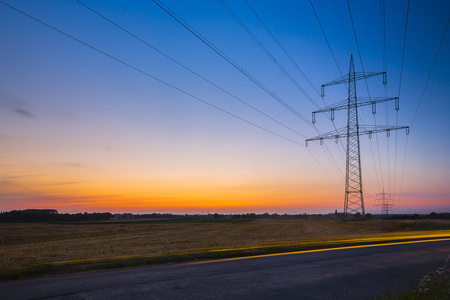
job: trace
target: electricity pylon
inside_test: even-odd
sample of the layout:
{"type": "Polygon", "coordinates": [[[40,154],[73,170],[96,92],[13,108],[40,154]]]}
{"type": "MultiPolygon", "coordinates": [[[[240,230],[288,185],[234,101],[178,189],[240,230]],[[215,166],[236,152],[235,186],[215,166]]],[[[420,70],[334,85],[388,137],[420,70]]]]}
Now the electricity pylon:
{"type": "Polygon", "coordinates": [[[377,194],[377,197],[381,197],[374,200],[379,203],[375,204],[375,206],[381,206],[382,210],[382,216],[388,217],[387,216],[389,215],[389,211],[391,211],[393,206],[394,206],[392,197],[391,199],[390,197],[391,197],[390,193],[385,193],[383,188],[383,193],[381,193],[377,194]]]}
{"type": "Polygon", "coordinates": [[[386,132],[389,137],[390,131],[402,129],[406,129],[406,133],[409,133],[409,126],[360,126],[358,122],[358,107],[372,105],[372,113],[376,114],[376,103],[395,100],[395,109],[399,110],[399,98],[361,98],[357,99],[356,92],[356,81],[380,75],[383,75],[383,84],[387,85],[386,76],[386,72],[373,72],[369,73],[355,72],[353,58],[351,55],[349,73],[321,86],[321,96],[324,96],[324,87],[341,84],[348,84],[348,98],[345,100],[318,110],[312,113],[312,122],[315,123],[315,113],[330,112],[332,122],[334,119],[334,111],[347,109],[347,127],[319,135],[315,137],[305,140],[306,147],[309,141],[319,140],[322,145],[324,139],[335,139],[337,143],[339,138],[346,137],[347,141],[346,158],[346,176],[345,189],[344,214],[346,217],[350,213],[365,215],[364,201],[362,183],[360,148],[359,135],[369,135],[370,139],[374,133],[386,132]]]}

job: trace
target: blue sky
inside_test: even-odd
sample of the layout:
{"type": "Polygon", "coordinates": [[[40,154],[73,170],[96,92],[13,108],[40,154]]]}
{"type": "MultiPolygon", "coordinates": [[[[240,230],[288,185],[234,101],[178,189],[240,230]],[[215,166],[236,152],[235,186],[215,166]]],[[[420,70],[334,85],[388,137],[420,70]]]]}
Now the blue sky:
{"type": "MultiPolygon", "coordinates": [[[[203,80],[106,21],[76,1],[3,1],[27,14],[115,58],[173,86],[171,87],[94,50],[0,3],[1,70],[0,75],[0,134],[3,140],[0,156],[3,173],[1,179],[0,210],[48,207],[70,212],[91,210],[198,212],[202,210],[215,210],[219,212],[329,212],[343,207],[345,163],[343,150],[331,140],[326,142],[326,147],[312,143],[305,149],[303,139],[319,134],[316,130],[284,107],[179,24],[152,1],[86,1],[82,2],[164,53],[284,125],[275,122],[203,80]],[[208,105],[186,94],[199,98],[221,109],[208,105]]],[[[450,15],[450,3],[446,1],[412,1],[410,5],[398,118],[398,124],[411,126],[410,136],[401,131],[387,139],[384,133],[371,140],[361,136],[363,175],[367,212],[377,213],[380,209],[373,206],[376,195],[384,190],[394,195],[395,212],[449,211],[450,207],[448,140],[450,79],[450,40],[446,33],[419,108],[418,105],[450,15]]],[[[337,68],[309,1],[249,1],[256,11],[301,69],[313,86],[305,79],[277,45],[243,1],[226,2],[259,40],[319,106],[325,106],[317,92],[321,85],[340,76],[337,68]]],[[[317,109],[260,48],[218,1],[163,1],[167,6],[225,54],[280,98],[310,120],[312,111],[317,109]]],[[[343,73],[348,72],[350,55],[354,56],[356,71],[362,71],[347,1],[312,1],[339,67],[343,73]]],[[[386,3],[386,60],[388,83],[386,90],[380,76],[367,80],[371,96],[398,96],[404,32],[408,0],[386,3]]],[[[365,71],[383,71],[380,1],[349,1],[365,71]]],[[[397,115],[392,103],[378,105],[375,121],[368,106],[359,110],[364,124],[395,124],[397,115]]],[[[347,98],[345,85],[326,88],[325,104],[331,104],[347,98]]],[[[334,125],[324,116],[317,116],[317,128],[322,132],[332,131],[334,125]]],[[[335,112],[337,128],[346,126],[346,112],[335,112]]],[[[357,95],[367,97],[367,90],[364,81],[359,81],[357,95]]]]}

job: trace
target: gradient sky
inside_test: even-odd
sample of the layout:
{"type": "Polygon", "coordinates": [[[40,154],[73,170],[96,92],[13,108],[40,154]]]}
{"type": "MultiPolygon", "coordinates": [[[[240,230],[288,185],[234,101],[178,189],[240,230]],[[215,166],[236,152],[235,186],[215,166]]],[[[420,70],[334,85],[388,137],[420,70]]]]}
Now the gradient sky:
{"type": "MultiPolygon", "coordinates": [[[[0,211],[33,208],[53,208],[63,212],[106,211],[116,212],[229,213],[263,212],[292,213],[325,213],[343,209],[345,174],[345,155],[341,145],[329,139],[323,146],[313,142],[304,148],[304,139],[318,135],[315,129],[288,110],[173,19],[152,1],[102,1],[86,0],[82,2],[170,57],[286,126],[282,126],[195,75],[103,19],[76,1],[6,0],[0,3],[0,163],[0,211]],[[129,65],[125,65],[14,10],[5,3],[129,65]],[[181,92],[147,75],[153,76],[185,92],[181,92]],[[195,96],[231,114],[206,104],[188,94],[195,96]]],[[[394,200],[394,213],[450,212],[450,140],[447,133],[450,128],[450,32],[446,33],[424,94],[425,85],[450,15],[450,2],[446,0],[411,0],[397,125],[412,126],[408,137],[404,130],[375,137],[361,136],[362,170],[366,212],[380,213],[382,209],[374,206],[377,193],[390,192],[394,200]]],[[[317,92],[321,85],[340,76],[309,1],[249,1],[312,84],[308,82],[280,49],[243,0],[227,0],[228,4],[257,38],[321,108],[324,104],[317,92]]],[[[282,72],[218,1],[165,1],[166,5],[236,63],[309,120],[316,107],[282,72]]],[[[357,71],[362,71],[347,2],[314,0],[313,4],[340,69],[347,74],[352,53],[357,71]]],[[[386,60],[388,83],[386,90],[379,76],[367,80],[371,97],[399,96],[400,71],[408,0],[386,1],[386,60]]],[[[349,0],[365,72],[383,71],[382,31],[380,1],[361,1],[349,0]]],[[[359,108],[364,124],[395,125],[397,116],[393,103],[378,105],[375,120],[369,107],[359,108]]],[[[326,105],[347,99],[345,85],[326,88],[326,105]]],[[[317,130],[330,132],[334,125],[324,116],[317,115],[317,130]]],[[[336,112],[336,127],[346,126],[346,112],[336,112]]],[[[359,81],[357,94],[366,98],[367,90],[364,81],[359,81]]]]}

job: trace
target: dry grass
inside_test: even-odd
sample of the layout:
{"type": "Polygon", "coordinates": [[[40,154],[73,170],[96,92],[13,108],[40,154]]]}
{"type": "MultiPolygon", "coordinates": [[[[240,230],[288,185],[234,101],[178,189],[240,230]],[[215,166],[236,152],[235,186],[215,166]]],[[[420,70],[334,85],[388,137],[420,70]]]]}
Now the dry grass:
{"type": "MultiPolygon", "coordinates": [[[[153,257],[222,249],[231,249],[269,245],[309,243],[321,240],[329,240],[359,238],[371,236],[379,236],[406,230],[420,230],[420,224],[413,221],[391,221],[375,220],[360,222],[343,222],[331,220],[258,220],[250,223],[143,223],[134,222],[117,224],[42,224],[0,224],[0,269],[4,271],[50,263],[85,259],[130,256],[135,255],[153,257]]],[[[450,228],[450,222],[435,221],[438,227],[450,228]]]]}

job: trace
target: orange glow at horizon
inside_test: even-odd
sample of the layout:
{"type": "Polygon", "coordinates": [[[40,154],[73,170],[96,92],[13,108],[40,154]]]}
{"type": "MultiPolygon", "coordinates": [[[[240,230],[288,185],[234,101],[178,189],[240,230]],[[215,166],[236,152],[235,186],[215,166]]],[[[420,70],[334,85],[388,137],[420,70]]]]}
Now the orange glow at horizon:
{"type": "MultiPolygon", "coordinates": [[[[181,211],[198,213],[200,211],[275,211],[279,212],[294,211],[301,213],[308,209],[333,212],[342,210],[343,202],[343,191],[332,185],[325,186],[313,176],[294,180],[285,175],[278,177],[262,176],[232,172],[210,177],[196,172],[186,173],[180,172],[149,174],[142,171],[108,172],[104,170],[71,165],[54,168],[60,171],[46,174],[36,170],[23,177],[17,174],[19,168],[15,168],[10,181],[3,184],[3,193],[9,199],[2,204],[1,210],[36,208],[51,208],[71,212],[98,211],[181,211]]],[[[407,203],[416,207],[445,205],[449,201],[445,197],[435,196],[424,202],[424,195],[412,193],[395,205],[400,208],[407,203]]],[[[366,195],[365,202],[367,212],[377,211],[370,196],[366,195]]]]}
{"type": "MultiPolygon", "coordinates": [[[[343,191],[332,184],[326,186],[314,176],[292,179],[287,175],[274,177],[251,174],[231,172],[209,177],[198,172],[158,172],[154,174],[138,170],[134,172],[126,168],[124,172],[108,172],[101,169],[81,167],[74,164],[54,167],[51,173],[38,172],[39,168],[25,176],[18,175],[20,168],[9,169],[12,179],[3,182],[3,194],[7,200],[2,203],[1,210],[36,208],[48,208],[57,209],[63,212],[106,211],[152,211],[159,212],[172,211],[197,213],[201,211],[235,211],[246,212],[259,211],[294,212],[301,213],[307,210],[314,211],[314,209],[331,212],[343,210],[343,191]]],[[[410,205],[417,207],[440,206],[444,209],[449,200],[444,196],[432,196],[424,202],[426,194],[411,193],[395,204],[395,209],[410,205]]],[[[371,197],[366,194],[365,200],[366,212],[379,211],[373,205],[371,197]]]]}
{"type": "Polygon", "coordinates": [[[88,180],[84,181],[57,179],[50,176],[41,176],[36,178],[30,177],[16,180],[16,186],[27,186],[27,193],[19,192],[18,188],[10,187],[9,192],[14,200],[15,206],[23,209],[32,207],[57,208],[64,210],[88,210],[99,209],[105,211],[134,210],[154,210],[159,211],[176,210],[180,211],[219,210],[248,210],[259,209],[278,210],[308,207],[317,207],[336,206],[341,201],[333,199],[333,194],[324,192],[318,193],[306,185],[299,187],[295,183],[241,182],[228,181],[224,184],[219,182],[200,180],[169,181],[157,180],[140,180],[128,181],[120,180],[112,181],[88,180]]]}

